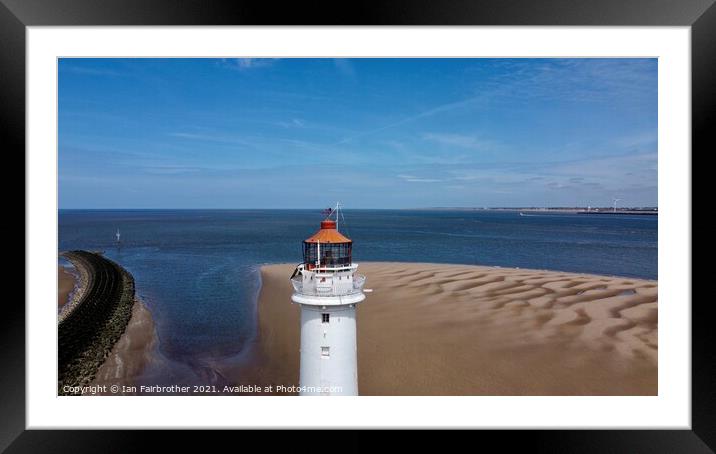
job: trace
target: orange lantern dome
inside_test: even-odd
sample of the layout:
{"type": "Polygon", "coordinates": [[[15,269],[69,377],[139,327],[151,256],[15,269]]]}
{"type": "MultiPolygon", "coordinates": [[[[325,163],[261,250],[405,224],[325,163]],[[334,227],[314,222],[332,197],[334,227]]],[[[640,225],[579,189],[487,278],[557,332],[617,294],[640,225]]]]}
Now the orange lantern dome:
{"type": "Polygon", "coordinates": [[[337,231],[337,223],[333,220],[323,220],[320,225],[321,228],[313,235],[304,241],[304,263],[309,270],[318,267],[342,267],[351,265],[352,240],[337,231]]]}
{"type": "Polygon", "coordinates": [[[323,220],[320,225],[320,230],[318,231],[312,236],[304,241],[308,243],[350,243],[353,241],[341,234],[337,229],[336,221],[330,220],[323,220]]]}

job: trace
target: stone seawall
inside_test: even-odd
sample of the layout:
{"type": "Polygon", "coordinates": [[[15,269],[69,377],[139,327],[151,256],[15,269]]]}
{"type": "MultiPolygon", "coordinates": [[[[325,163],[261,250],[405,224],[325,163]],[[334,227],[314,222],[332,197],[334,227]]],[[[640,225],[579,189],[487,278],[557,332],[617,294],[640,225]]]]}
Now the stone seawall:
{"type": "Polygon", "coordinates": [[[92,381],[100,367],[124,331],[131,317],[135,291],[133,277],[118,264],[96,253],[84,251],[72,251],[61,254],[72,262],[80,274],[80,289],[77,296],[60,315],[58,322],[58,395],[76,394],[72,389],[85,385],[92,381]]]}

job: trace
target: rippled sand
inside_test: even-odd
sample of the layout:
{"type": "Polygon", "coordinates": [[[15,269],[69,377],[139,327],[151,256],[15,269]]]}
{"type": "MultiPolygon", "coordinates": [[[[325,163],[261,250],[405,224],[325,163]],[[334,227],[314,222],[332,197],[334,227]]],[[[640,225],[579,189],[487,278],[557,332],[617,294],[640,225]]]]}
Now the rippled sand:
{"type": "MultiPolygon", "coordinates": [[[[654,395],[658,393],[657,378],[658,328],[657,281],[534,270],[457,265],[398,263],[362,263],[358,271],[367,275],[366,287],[374,290],[358,308],[359,387],[361,395],[654,395]]],[[[291,287],[288,279],[295,265],[263,266],[259,314],[258,358],[251,380],[263,383],[297,384],[299,360],[299,309],[290,303],[291,287]]]]}

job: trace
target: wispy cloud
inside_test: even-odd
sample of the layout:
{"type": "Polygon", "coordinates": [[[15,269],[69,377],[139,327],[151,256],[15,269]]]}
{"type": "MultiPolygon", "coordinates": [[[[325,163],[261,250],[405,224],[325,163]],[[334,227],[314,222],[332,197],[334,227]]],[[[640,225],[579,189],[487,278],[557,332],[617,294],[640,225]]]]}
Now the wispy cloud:
{"type": "Polygon", "coordinates": [[[603,59],[546,59],[537,66],[532,59],[506,59],[494,60],[492,65],[482,65],[480,71],[486,71],[473,88],[473,95],[463,99],[438,105],[392,122],[345,137],[337,143],[345,143],[427,118],[463,109],[473,108],[504,100],[517,100],[523,103],[537,99],[558,101],[599,103],[627,97],[634,100],[635,107],[641,101],[652,102],[655,97],[655,74],[649,69],[654,62],[649,59],[623,60],[603,59]]]}
{"type": "Polygon", "coordinates": [[[160,165],[151,165],[142,167],[142,170],[146,173],[150,174],[163,175],[176,175],[190,173],[200,172],[202,168],[194,166],[176,165],[167,165],[164,164],[160,165]]]}
{"type": "Polygon", "coordinates": [[[228,67],[235,69],[241,70],[245,70],[263,68],[269,67],[275,64],[279,59],[275,58],[237,58],[233,59],[223,59],[222,62],[228,67]]]}
{"type": "Polygon", "coordinates": [[[494,141],[484,140],[472,135],[443,133],[426,133],[421,136],[425,140],[452,147],[457,147],[475,150],[483,150],[494,149],[497,145],[494,141]]]}
{"type": "Polygon", "coordinates": [[[399,179],[400,179],[407,182],[416,183],[435,183],[440,182],[443,180],[431,178],[424,178],[411,175],[399,174],[401,175],[397,175],[399,179]]]}
{"type": "Polygon", "coordinates": [[[298,118],[293,118],[289,121],[280,121],[276,123],[278,125],[284,128],[302,128],[306,126],[306,122],[305,121],[298,118]]]}
{"type": "Polygon", "coordinates": [[[247,145],[251,145],[253,143],[243,138],[210,134],[201,134],[178,132],[170,133],[169,136],[177,138],[201,141],[216,142],[221,143],[234,144],[247,145]]]}
{"type": "Polygon", "coordinates": [[[606,102],[627,95],[633,99],[637,96],[648,95],[651,100],[654,94],[656,73],[652,70],[655,63],[654,59],[600,59],[546,59],[542,60],[522,59],[503,59],[493,60],[491,65],[478,67],[475,71],[483,71],[483,76],[475,87],[477,91],[488,95],[527,100],[537,99],[550,100],[566,100],[572,102],[606,102]]]}
{"type": "Polygon", "coordinates": [[[608,59],[410,59],[355,60],[238,58],[234,59],[127,59],[78,59],[61,63],[59,157],[62,203],[76,205],[83,200],[141,205],[149,200],[165,205],[218,205],[303,206],[308,203],[293,189],[309,174],[330,198],[359,201],[364,206],[484,206],[610,204],[613,196],[624,198],[624,204],[657,202],[657,125],[656,60],[608,59]],[[106,174],[112,185],[79,178],[106,174]],[[138,197],[125,196],[125,187],[140,191],[138,197]],[[107,185],[105,194],[95,189],[107,185]]]}
{"type": "Polygon", "coordinates": [[[339,144],[349,142],[356,139],[371,135],[425,118],[438,114],[447,112],[468,106],[483,100],[484,96],[477,96],[459,101],[443,104],[427,110],[425,110],[414,115],[407,116],[397,121],[369,130],[346,137],[339,141],[339,144]]]}
{"type": "Polygon", "coordinates": [[[354,66],[350,60],[338,58],[333,60],[335,66],[342,75],[350,77],[355,77],[356,73],[354,66]]]}
{"type": "Polygon", "coordinates": [[[120,76],[123,74],[114,70],[103,68],[83,66],[69,65],[65,64],[60,66],[61,71],[66,71],[71,73],[80,75],[97,76],[108,76],[113,77],[120,76]]]}
{"type": "Polygon", "coordinates": [[[613,141],[617,146],[629,149],[639,149],[650,146],[655,146],[658,141],[658,133],[656,129],[655,130],[642,132],[618,138],[613,141]]]}

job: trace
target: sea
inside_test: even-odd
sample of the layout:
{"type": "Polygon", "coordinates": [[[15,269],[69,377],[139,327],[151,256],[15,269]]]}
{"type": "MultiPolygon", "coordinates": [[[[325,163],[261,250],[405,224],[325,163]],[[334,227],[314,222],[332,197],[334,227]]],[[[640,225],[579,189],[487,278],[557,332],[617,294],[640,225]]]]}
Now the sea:
{"type": "MultiPolygon", "coordinates": [[[[79,249],[101,251],[134,275],[137,294],[150,310],[155,322],[159,341],[157,349],[163,360],[146,372],[147,382],[196,383],[206,379],[204,366],[240,359],[257,334],[256,303],[261,284],[259,268],[264,264],[301,262],[303,240],[315,232],[324,216],[320,210],[59,210],[59,251],[79,249]],[[122,240],[117,244],[115,235],[118,229],[122,240]]],[[[658,216],[636,215],[584,215],[569,213],[533,213],[522,215],[518,211],[488,210],[344,210],[338,220],[339,230],[354,241],[353,257],[356,262],[367,261],[425,262],[529,268],[652,279],[657,279],[657,250],[658,216]]]]}

